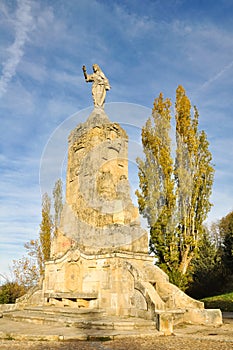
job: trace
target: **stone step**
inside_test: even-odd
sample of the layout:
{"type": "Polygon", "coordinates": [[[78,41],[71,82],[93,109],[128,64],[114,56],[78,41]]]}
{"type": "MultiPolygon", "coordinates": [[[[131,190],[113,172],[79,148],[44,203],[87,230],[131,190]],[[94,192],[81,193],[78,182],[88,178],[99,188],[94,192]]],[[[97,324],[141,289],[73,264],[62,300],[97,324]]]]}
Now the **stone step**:
{"type": "Polygon", "coordinates": [[[3,317],[18,322],[27,322],[39,325],[47,325],[54,326],[62,325],[66,327],[74,327],[78,329],[91,330],[107,330],[111,331],[116,330],[130,331],[137,330],[147,331],[150,330],[168,331],[170,335],[173,331],[173,325],[177,324],[183,321],[182,319],[185,312],[185,310],[163,310],[165,311],[157,310],[155,313],[155,320],[146,320],[141,318],[133,317],[106,316],[105,311],[100,309],[72,308],[69,307],[65,308],[61,308],[45,306],[40,307],[28,307],[23,310],[15,310],[3,313],[3,317]]]}
{"type": "Polygon", "coordinates": [[[36,324],[41,325],[56,325],[71,326],[79,329],[102,330],[148,330],[156,330],[156,323],[149,320],[145,320],[137,318],[125,318],[114,316],[104,316],[99,313],[95,313],[91,315],[91,313],[82,313],[82,318],[79,314],[76,318],[74,314],[71,315],[57,312],[53,314],[43,313],[41,309],[37,308],[37,312],[34,308],[29,308],[29,310],[22,310],[7,312],[3,314],[3,318],[11,320],[18,322],[27,322],[36,324]]]}
{"type": "Polygon", "coordinates": [[[16,311],[12,312],[8,312],[3,314],[3,318],[6,318],[14,321],[21,322],[27,322],[36,324],[41,325],[50,325],[59,324],[61,323],[65,325],[69,325],[75,322],[76,322],[77,319],[73,318],[69,316],[65,317],[64,315],[60,315],[56,314],[52,315],[47,315],[42,313],[36,312],[16,311]]]}
{"type": "Polygon", "coordinates": [[[123,331],[130,330],[156,330],[156,323],[152,321],[139,319],[140,318],[125,318],[109,317],[107,318],[103,318],[99,320],[93,321],[80,321],[74,324],[75,328],[102,330],[125,330],[123,331]]]}
{"type": "Polygon", "coordinates": [[[104,315],[106,310],[94,308],[79,308],[65,307],[45,306],[39,306],[37,307],[26,307],[23,309],[29,313],[37,312],[38,313],[42,313],[46,315],[62,315],[72,317],[82,317],[86,315],[95,316],[104,315]]]}
{"type": "Polygon", "coordinates": [[[77,323],[77,322],[85,320],[88,322],[90,320],[97,320],[101,317],[103,317],[104,313],[102,310],[77,310],[76,312],[72,311],[67,311],[63,310],[60,312],[57,310],[52,311],[41,308],[32,308],[28,310],[17,310],[3,313],[3,317],[16,321],[24,322],[28,322],[38,324],[45,324],[49,325],[56,324],[72,325],[77,323]]]}
{"type": "MultiPolygon", "coordinates": [[[[98,329],[78,328],[70,326],[68,327],[64,325],[53,325],[49,326],[45,325],[39,325],[31,323],[25,324],[25,322],[15,322],[9,319],[5,318],[0,318],[0,339],[7,339],[11,338],[15,340],[21,340],[30,341],[34,340],[45,341],[76,341],[80,340],[97,341],[101,341],[125,337],[133,337],[137,336],[141,337],[143,336],[145,337],[153,335],[155,336],[164,335],[160,332],[155,329],[156,328],[150,329],[149,327],[141,329],[137,329],[129,330],[123,328],[121,329],[98,329]]],[[[50,347],[48,343],[44,345],[46,349],[50,347]]],[[[115,317],[112,321],[116,324],[117,320],[115,317]]],[[[67,347],[64,345],[65,349],[67,347]]],[[[119,317],[118,321],[120,321],[119,317]]]]}

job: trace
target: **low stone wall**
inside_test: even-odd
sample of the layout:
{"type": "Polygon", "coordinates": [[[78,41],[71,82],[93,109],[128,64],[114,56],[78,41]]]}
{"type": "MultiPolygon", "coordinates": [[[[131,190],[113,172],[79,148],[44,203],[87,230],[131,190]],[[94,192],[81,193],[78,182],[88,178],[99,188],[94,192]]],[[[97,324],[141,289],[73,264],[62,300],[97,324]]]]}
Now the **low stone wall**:
{"type": "Polygon", "coordinates": [[[0,313],[6,312],[8,311],[12,311],[16,309],[16,304],[0,304],[0,313]]]}

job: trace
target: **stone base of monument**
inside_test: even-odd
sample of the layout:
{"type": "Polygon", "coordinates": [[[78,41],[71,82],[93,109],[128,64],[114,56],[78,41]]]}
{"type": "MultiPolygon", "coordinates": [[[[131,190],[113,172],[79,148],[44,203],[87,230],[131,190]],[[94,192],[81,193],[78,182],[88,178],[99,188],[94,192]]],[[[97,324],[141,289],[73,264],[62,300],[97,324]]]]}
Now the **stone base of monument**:
{"type": "Polygon", "coordinates": [[[4,317],[43,324],[63,323],[85,329],[131,329],[142,328],[172,334],[174,325],[182,323],[221,325],[222,317],[220,310],[205,310],[203,303],[192,299],[170,282],[167,275],[153,263],[153,257],[148,256],[148,234],[140,225],[138,210],[132,203],[128,178],[128,136],[119,124],[110,122],[103,109],[95,108],[85,123],[79,125],[70,133],[66,189],[66,202],[62,212],[60,225],[52,242],[51,259],[45,263],[45,276],[41,287],[36,288],[18,300],[15,309],[4,313],[4,317]]]}
{"type": "Polygon", "coordinates": [[[61,323],[85,329],[116,329],[121,328],[126,330],[140,328],[157,330],[165,334],[172,334],[174,325],[184,323],[210,325],[210,324],[219,325],[223,322],[220,310],[205,310],[203,303],[192,299],[168,281],[167,275],[157,267],[153,265],[152,258],[145,254],[140,254],[125,252],[121,252],[93,255],[84,254],[77,249],[70,250],[62,257],[47,263],[45,276],[49,276],[43,283],[43,288],[18,299],[16,310],[5,313],[3,317],[42,324],[50,324],[61,323]]]}

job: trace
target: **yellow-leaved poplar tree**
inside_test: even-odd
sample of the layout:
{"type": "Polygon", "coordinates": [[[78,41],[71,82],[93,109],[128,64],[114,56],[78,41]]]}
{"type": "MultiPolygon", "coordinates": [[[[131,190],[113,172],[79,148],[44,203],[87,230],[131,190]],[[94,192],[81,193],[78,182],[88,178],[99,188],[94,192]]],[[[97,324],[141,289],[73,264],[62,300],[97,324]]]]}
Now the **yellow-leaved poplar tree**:
{"type": "Polygon", "coordinates": [[[162,93],[155,100],[151,118],[149,118],[142,130],[142,141],[145,158],[137,160],[139,169],[139,184],[140,190],[136,191],[138,197],[139,209],[143,216],[147,218],[150,229],[150,250],[155,253],[158,265],[167,272],[171,281],[184,288],[190,271],[191,260],[198,254],[198,243],[203,231],[203,222],[206,218],[211,206],[209,199],[212,189],[214,169],[211,164],[212,157],[208,147],[206,133],[198,131],[198,111],[194,106],[194,116],[191,115],[191,104],[182,86],[178,86],[176,93],[175,113],[176,127],[176,156],[172,158],[170,133],[171,127],[171,101],[163,98],[162,93]]]}
{"type": "MultiPolygon", "coordinates": [[[[47,193],[45,193],[42,198],[42,220],[40,226],[40,233],[39,231],[40,242],[42,255],[42,259],[43,263],[49,260],[50,257],[51,243],[53,228],[53,223],[51,213],[51,200],[47,193]]],[[[44,270],[44,265],[43,268],[44,270]]]]}
{"type": "Polygon", "coordinates": [[[14,281],[26,289],[31,287],[38,283],[40,279],[44,274],[45,264],[50,258],[51,245],[52,239],[56,232],[59,225],[63,205],[62,190],[62,183],[61,179],[58,179],[55,184],[53,190],[53,210],[54,214],[51,213],[51,200],[48,194],[46,192],[42,197],[42,215],[40,227],[39,236],[37,239],[32,239],[28,242],[26,242],[24,246],[27,252],[27,255],[18,260],[13,260],[13,265],[12,269],[14,281]]]}

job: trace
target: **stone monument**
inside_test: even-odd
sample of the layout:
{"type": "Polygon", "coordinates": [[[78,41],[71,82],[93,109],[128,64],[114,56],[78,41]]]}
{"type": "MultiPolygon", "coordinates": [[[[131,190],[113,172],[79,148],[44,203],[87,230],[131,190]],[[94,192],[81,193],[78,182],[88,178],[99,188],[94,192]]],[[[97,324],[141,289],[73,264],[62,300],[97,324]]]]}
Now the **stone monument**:
{"type": "Polygon", "coordinates": [[[52,243],[51,258],[45,265],[45,275],[42,288],[26,298],[21,298],[18,302],[18,308],[36,304],[40,300],[41,307],[52,306],[56,309],[69,308],[80,310],[103,310],[106,316],[131,317],[145,319],[154,321],[157,329],[167,333],[172,333],[172,328],[174,324],[185,322],[201,324],[221,324],[222,320],[220,310],[205,310],[202,303],[191,298],[169,282],[168,276],[159,268],[153,264],[153,257],[148,255],[148,234],[140,225],[138,208],[132,203],[128,178],[128,138],[124,129],[118,124],[110,121],[104,110],[104,104],[106,92],[110,87],[108,80],[97,64],[93,66],[93,75],[87,75],[85,65],[83,69],[85,80],[93,82],[92,91],[94,108],[87,121],[79,125],[70,133],[69,142],[66,188],[66,200],[62,213],[60,226],[52,243]]]}

